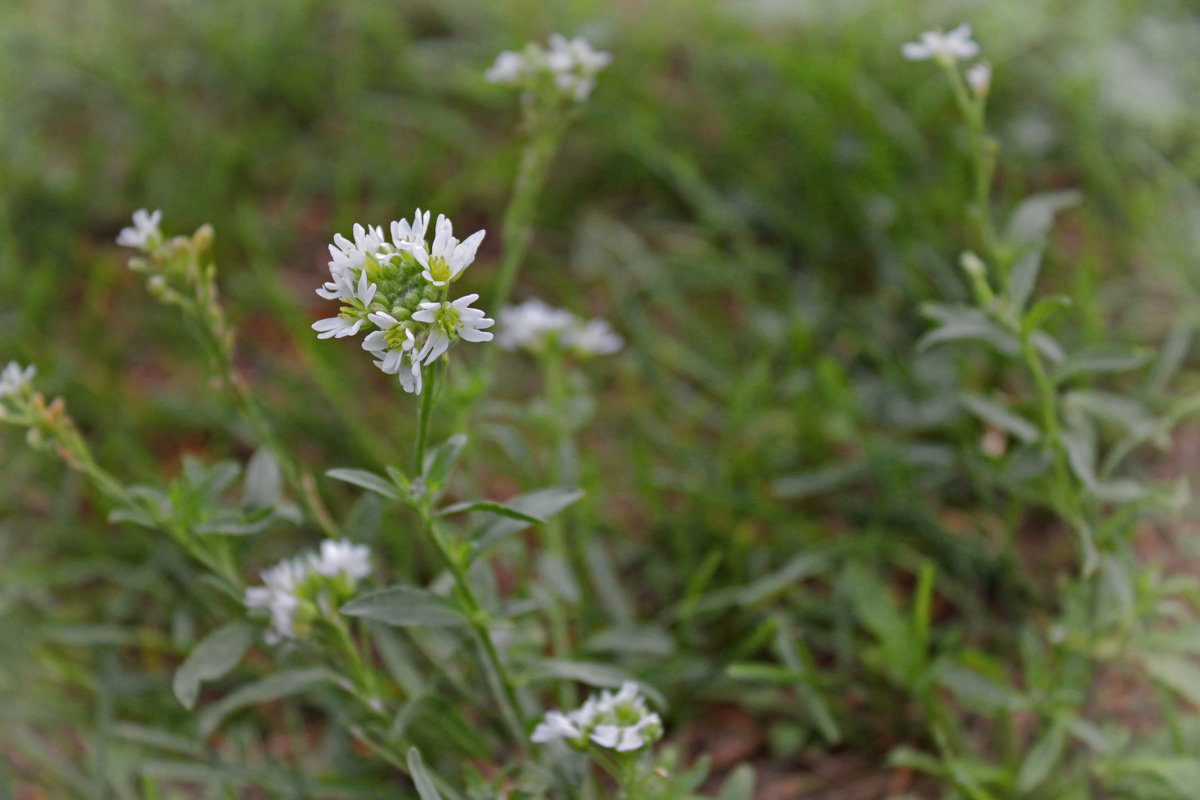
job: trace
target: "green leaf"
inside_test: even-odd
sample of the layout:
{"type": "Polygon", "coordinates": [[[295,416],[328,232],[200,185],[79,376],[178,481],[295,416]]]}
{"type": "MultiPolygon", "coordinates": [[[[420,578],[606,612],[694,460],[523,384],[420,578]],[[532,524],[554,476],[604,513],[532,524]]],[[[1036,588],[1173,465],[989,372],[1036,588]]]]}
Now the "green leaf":
{"type": "Polygon", "coordinates": [[[1026,444],[1036,442],[1040,437],[1041,433],[1037,426],[1025,418],[996,402],[985,398],[962,393],[959,398],[966,409],[984,421],[1009,433],[1026,444]]]}
{"type": "Polygon", "coordinates": [[[1017,355],[1020,351],[1020,345],[1017,339],[1008,331],[989,318],[979,309],[964,307],[955,307],[938,304],[927,304],[923,311],[941,324],[922,336],[917,343],[917,349],[922,351],[941,343],[970,339],[983,341],[1004,355],[1017,355]]]}
{"type": "Polygon", "coordinates": [[[250,508],[269,508],[278,503],[282,495],[282,476],[278,462],[269,449],[259,448],[248,463],[243,481],[243,503],[250,508]]]}
{"type": "Polygon", "coordinates": [[[544,659],[532,667],[528,677],[529,682],[540,682],[557,679],[576,681],[594,687],[615,689],[627,682],[637,683],[640,690],[660,708],[665,708],[666,704],[665,698],[657,689],[640,681],[629,672],[618,667],[595,662],[561,659],[544,659]]]}
{"type": "Polygon", "coordinates": [[[201,682],[219,678],[228,673],[240,660],[253,639],[255,628],[244,622],[232,622],[213,631],[193,648],[187,657],[174,674],[173,683],[174,694],[183,706],[190,710],[194,707],[201,682]]]}
{"type": "Polygon", "coordinates": [[[1038,788],[1049,776],[1061,758],[1065,742],[1065,735],[1063,726],[1055,721],[1046,733],[1035,742],[1028,752],[1017,774],[1016,789],[1019,794],[1025,795],[1038,788]]]}
{"type": "Polygon", "coordinates": [[[399,627],[421,626],[426,627],[440,627],[462,625],[469,622],[460,610],[445,598],[420,587],[408,585],[400,585],[360,595],[340,608],[342,614],[366,618],[399,627]]]}
{"type": "Polygon", "coordinates": [[[366,470],[345,468],[331,469],[325,473],[329,477],[367,489],[392,500],[401,500],[402,496],[395,485],[380,475],[366,470]]]}
{"type": "Polygon", "coordinates": [[[441,800],[441,796],[437,790],[431,777],[425,767],[419,751],[415,746],[410,748],[407,754],[407,762],[412,779],[421,800],[441,800]]]}
{"type": "Polygon", "coordinates": [[[1200,667],[1193,660],[1174,655],[1152,654],[1144,657],[1143,661],[1150,675],[1161,684],[1179,694],[1194,706],[1200,709],[1200,667]]]}
{"type": "Polygon", "coordinates": [[[1146,774],[1156,777],[1182,798],[1194,798],[1200,783],[1200,761],[1193,756],[1134,756],[1118,762],[1117,768],[1123,772],[1133,772],[1146,774]]]}
{"type": "Polygon", "coordinates": [[[1060,211],[1078,205],[1083,197],[1077,190],[1061,190],[1036,194],[1026,198],[1019,203],[1010,216],[1005,233],[1005,239],[1012,245],[1038,242],[1046,237],[1053,225],[1056,214],[1060,211]]]}
{"type": "Polygon", "coordinates": [[[299,693],[319,684],[337,680],[337,675],[322,667],[312,667],[279,672],[242,687],[203,710],[197,719],[200,736],[206,738],[216,730],[227,716],[236,711],[248,706],[272,701],[299,693]]]}
{"type": "Polygon", "coordinates": [[[860,462],[838,464],[798,474],[782,476],[772,483],[772,492],[781,499],[798,499],[826,493],[845,488],[871,476],[871,471],[868,464],[860,462]]]}
{"type": "Polygon", "coordinates": [[[1153,354],[1147,350],[1135,349],[1118,345],[1104,345],[1090,347],[1073,354],[1055,368],[1050,378],[1057,383],[1079,374],[1121,372],[1133,370],[1143,367],[1153,359],[1153,354]]]}
{"type": "MultiPolygon", "coordinates": [[[[506,508],[540,520],[544,520],[560,512],[583,496],[583,490],[557,487],[550,487],[525,493],[509,499],[503,504],[506,508]]],[[[508,515],[501,515],[489,511],[484,513],[491,517],[490,521],[476,531],[471,544],[471,557],[473,558],[488,547],[526,528],[532,523],[523,519],[515,519],[508,515]]]]}
{"type": "Polygon", "coordinates": [[[426,454],[423,466],[423,472],[426,483],[431,489],[443,484],[468,441],[467,435],[460,433],[452,436],[426,454]]]}
{"type": "Polygon", "coordinates": [[[1067,309],[1072,306],[1071,298],[1061,295],[1056,295],[1038,299],[1021,321],[1022,333],[1029,334],[1034,331],[1053,314],[1067,309]]]}
{"type": "Polygon", "coordinates": [[[949,690],[969,709],[983,713],[992,713],[998,711],[1016,712],[1028,708],[1029,702],[1023,694],[1010,686],[995,681],[972,669],[955,665],[941,670],[937,677],[938,682],[944,687],[949,690]]]}
{"type": "Polygon", "coordinates": [[[501,516],[530,523],[543,523],[545,519],[525,513],[517,509],[499,502],[482,500],[473,500],[455,503],[438,510],[434,516],[442,517],[472,511],[484,511],[501,516]]]}
{"type": "Polygon", "coordinates": [[[755,769],[750,765],[744,763],[738,765],[730,774],[722,785],[717,800],[752,800],[756,783],[755,769]]]}
{"type": "Polygon", "coordinates": [[[1039,245],[1030,248],[1016,260],[1011,269],[1005,293],[1008,302],[1018,314],[1022,314],[1034,289],[1041,265],[1043,256],[1043,249],[1039,245]]]}

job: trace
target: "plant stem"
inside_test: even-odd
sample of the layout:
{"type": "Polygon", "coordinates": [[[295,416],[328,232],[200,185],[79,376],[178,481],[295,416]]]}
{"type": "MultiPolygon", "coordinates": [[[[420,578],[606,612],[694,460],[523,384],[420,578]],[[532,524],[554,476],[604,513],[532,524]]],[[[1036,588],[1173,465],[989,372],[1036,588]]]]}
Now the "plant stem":
{"type": "Polygon", "coordinates": [[[510,201],[502,223],[503,254],[489,307],[497,310],[507,305],[520,266],[527,252],[532,236],[532,222],[537,201],[544,185],[547,172],[565,130],[566,120],[561,114],[544,120],[534,128],[522,151],[510,201]]]}
{"type": "Polygon", "coordinates": [[[424,471],[424,459],[427,443],[429,422],[432,412],[434,399],[442,372],[445,364],[430,370],[429,382],[423,388],[418,415],[418,425],[414,451],[413,465],[412,469],[414,477],[421,476],[424,471]]]}
{"type": "Polygon", "coordinates": [[[484,661],[484,670],[493,684],[492,688],[515,741],[523,753],[527,748],[525,726],[514,687],[491,638],[485,611],[475,596],[460,562],[449,550],[446,544],[436,530],[428,508],[423,508],[422,513],[423,522],[422,529],[452,576],[456,587],[456,592],[475,635],[484,661]]]}

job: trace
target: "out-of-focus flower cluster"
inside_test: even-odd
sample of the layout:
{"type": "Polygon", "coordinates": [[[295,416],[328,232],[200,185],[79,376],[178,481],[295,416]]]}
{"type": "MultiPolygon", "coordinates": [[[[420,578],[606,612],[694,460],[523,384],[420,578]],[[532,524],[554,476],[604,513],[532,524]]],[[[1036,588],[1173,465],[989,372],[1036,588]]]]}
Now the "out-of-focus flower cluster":
{"type": "Polygon", "coordinates": [[[546,743],[562,739],[577,749],[585,749],[590,742],[601,747],[612,749],[622,753],[636,751],[660,738],[663,732],[661,720],[657,713],[649,711],[636,683],[626,682],[615,695],[606,689],[598,696],[590,696],[580,708],[564,713],[556,710],[548,711],[532,733],[531,740],[536,743],[546,743]]]}
{"type": "Polygon", "coordinates": [[[612,57],[608,52],[594,50],[584,38],[577,36],[569,40],[560,34],[551,34],[546,48],[531,42],[521,52],[509,50],[501,52],[484,75],[488,81],[519,87],[531,96],[536,95],[545,87],[551,87],[558,96],[574,102],[582,102],[587,99],[596,83],[595,75],[610,63],[612,57]]]}
{"type": "Polygon", "coordinates": [[[582,357],[615,353],[623,346],[623,340],[605,320],[597,318],[584,320],[565,309],[551,307],[535,297],[521,304],[505,307],[498,313],[497,344],[506,350],[524,349],[532,353],[539,353],[556,347],[582,357]]]}
{"type": "MultiPolygon", "coordinates": [[[[954,68],[959,61],[974,58],[980,53],[980,45],[972,39],[972,29],[969,23],[964,23],[947,33],[936,30],[929,30],[921,33],[919,41],[904,43],[901,48],[902,55],[908,60],[934,60],[948,68],[954,68]]],[[[967,83],[978,97],[986,95],[990,87],[991,77],[991,69],[988,64],[980,62],[973,65],[966,72],[967,83]]]]}
{"type": "Polygon", "coordinates": [[[316,293],[322,297],[342,303],[338,315],[312,324],[319,338],[341,338],[367,331],[362,347],[375,357],[375,365],[388,374],[396,374],[401,385],[407,392],[420,393],[422,386],[422,366],[434,363],[458,339],[474,342],[490,341],[492,334],[485,330],[495,322],[471,305],[479,296],[471,293],[451,301],[448,297],[449,287],[473,261],[486,232],[479,230],[461,242],[453,235],[452,222],[443,215],[438,215],[432,247],[425,242],[431,212],[417,210],[412,221],[404,220],[391,222],[389,239],[381,228],[355,224],[352,241],[337,233],[331,246],[330,279],[316,293]]]}
{"type": "Polygon", "coordinates": [[[371,572],[370,548],[347,541],[329,539],[321,543],[319,552],[309,552],[282,561],[260,573],[264,585],[245,589],[244,604],[253,612],[266,614],[271,622],[264,639],[270,644],[305,637],[316,619],[334,614],[339,606],[353,595],[359,581],[371,572]]]}

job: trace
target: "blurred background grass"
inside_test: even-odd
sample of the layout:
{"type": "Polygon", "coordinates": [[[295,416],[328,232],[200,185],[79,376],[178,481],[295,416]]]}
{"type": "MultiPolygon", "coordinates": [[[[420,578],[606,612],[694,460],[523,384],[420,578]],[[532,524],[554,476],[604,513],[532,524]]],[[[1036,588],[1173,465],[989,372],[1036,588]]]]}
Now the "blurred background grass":
{"type": "MultiPolygon", "coordinates": [[[[711,671],[751,639],[764,607],[677,620],[674,605],[703,574],[709,590],[743,585],[816,548],[903,572],[931,556],[973,637],[1003,637],[994,604],[1027,594],[985,533],[998,511],[970,480],[974,430],[946,388],[990,381],[988,360],[941,352],[915,356],[920,301],[964,296],[953,257],[972,242],[960,225],[967,178],[956,114],[937,70],[901,62],[898,46],[928,27],[970,21],[995,72],[990,125],[1002,142],[1001,202],[1041,189],[1080,187],[1086,202],[1063,218],[1043,281],[1077,301],[1079,342],[1113,337],[1152,345],[1197,323],[1200,213],[1200,17],[1188,2],[931,2],[867,1],[442,2],[9,0],[0,13],[0,359],[37,363],[46,393],[64,395],[103,463],[131,481],[175,473],[181,453],[246,458],[256,444],[202,370],[194,338],[144,291],[112,240],[134,207],[163,208],[169,233],[213,223],[222,289],[239,333],[239,361],[284,435],[314,468],[377,466],[407,450],[409,416],[379,373],[346,342],[316,342],[307,326],[328,312],[316,296],[332,232],[406,216],[417,206],[448,213],[463,230],[491,230],[468,284],[486,288],[497,258],[499,224],[520,148],[516,98],[481,77],[497,52],[554,31],[584,35],[614,56],[551,173],[531,255],[516,293],[608,317],[629,341],[628,351],[591,374],[601,400],[588,433],[588,524],[610,552],[630,591],[603,600],[608,612],[668,623],[676,644],[655,665],[664,689],[730,699],[711,671]]],[[[173,600],[188,568],[141,533],[108,525],[81,480],[3,431],[0,444],[0,743],[19,777],[42,776],[59,791],[105,796],[90,777],[114,726],[131,719],[188,722],[165,687],[175,654],[190,643],[195,622],[173,600]]],[[[852,668],[851,635],[825,589],[793,587],[784,598],[788,615],[814,624],[848,687],[873,680],[852,668]]],[[[906,733],[890,709],[872,708],[850,735],[851,748],[875,754],[906,733]]],[[[499,464],[522,457],[501,404],[481,431],[499,464]]],[[[500,390],[509,401],[527,398],[529,377],[516,362],[500,390]]],[[[324,486],[339,516],[348,513],[351,495],[324,486]]],[[[403,560],[404,542],[381,543],[403,560]]]]}

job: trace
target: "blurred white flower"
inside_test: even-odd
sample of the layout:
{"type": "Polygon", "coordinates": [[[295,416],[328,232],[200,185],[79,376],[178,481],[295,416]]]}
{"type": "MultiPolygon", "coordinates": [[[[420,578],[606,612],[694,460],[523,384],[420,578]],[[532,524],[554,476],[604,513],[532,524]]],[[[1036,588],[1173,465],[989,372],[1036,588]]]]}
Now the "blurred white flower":
{"type": "Polygon", "coordinates": [[[539,299],[533,298],[519,305],[507,306],[498,313],[497,343],[505,349],[526,349],[532,352],[537,352],[555,343],[580,355],[610,354],[623,347],[623,339],[602,319],[582,320],[568,310],[551,307],[539,299]]]}
{"type": "Polygon", "coordinates": [[[982,62],[974,65],[967,70],[966,75],[966,79],[968,84],[977,95],[986,95],[989,91],[992,75],[991,67],[987,64],[982,62]]]}
{"type": "Polygon", "coordinates": [[[540,76],[548,76],[559,95],[575,102],[584,102],[594,87],[596,74],[611,62],[611,53],[596,50],[582,37],[567,38],[557,33],[549,36],[548,47],[544,48],[532,42],[521,52],[507,50],[500,53],[493,64],[485,73],[485,78],[492,82],[516,86],[532,92],[537,90],[540,76]]]}
{"type": "Polygon", "coordinates": [[[150,212],[143,208],[135,211],[132,216],[133,226],[123,228],[119,233],[116,241],[119,245],[146,250],[153,249],[163,239],[159,229],[162,216],[161,209],[150,212]]]}
{"type": "Polygon", "coordinates": [[[940,63],[953,64],[956,60],[974,58],[980,51],[980,45],[971,39],[971,27],[969,23],[964,23],[948,33],[932,30],[922,32],[919,42],[909,42],[902,45],[901,52],[906,59],[917,60],[937,59],[940,63]]]}
{"type": "Polygon", "coordinates": [[[662,736],[663,729],[659,714],[649,711],[636,683],[626,682],[615,695],[606,689],[599,697],[591,695],[579,709],[564,713],[554,710],[547,712],[531,734],[531,741],[541,743],[562,740],[579,749],[585,748],[589,740],[594,744],[621,752],[632,752],[652,743],[662,736]]]}
{"type": "Polygon", "coordinates": [[[370,549],[364,545],[356,544],[349,540],[335,540],[329,539],[321,542],[319,553],[310,557],[311,566],[317,573],[326,577],[335,577],[340,576],[354,582],[370,574],[371,569],[370,558],[370,549]]]}
{"type": "Polygon", "coordinates": [[[338,606],[352,595],[359,581],[371,572],[369,548],[346,540],[324,540],[316,554],[311,552],[283,560],[260,573],[263,585],[246,588],[243,602],[251,612],[265,612],[271,622],[264,638],[268,644],[303,638],[314,619],[335,613],[338,606]]]}
{"type": "Polygon", "coordinates": [[[9,361],[0,374],[0,397],[16,394],[32,381],[36,373],[36,366],[31,364],[23,369],[16,361],[9,361]]]}
{"type": "Polygon", "coordinates": [[[274,644],[284,640],[298,638],[294,622],[295,614],[301,603],[297,592],[308,571],[305,559],[297,558],[284,560],[260,573],[264,586],[249,587],[245,590],[244,603],[248,609],[265,611],[269,616],[270,624],[265,637],[268,644],[274,644]]]}
{"type": "Polygon", "coordinates": [[[416,360],[429,365],[444,353],[455,336],[471,342],[491,341],[493,334],[483,329],[493,326],[494,321],[486,316],[482,310],[469,307],[472,303],[480,297],[473,293],[449,302],[422,302],[417,312],[412,315],[412,320],[429,324],[433,327],[416,360]]]}

